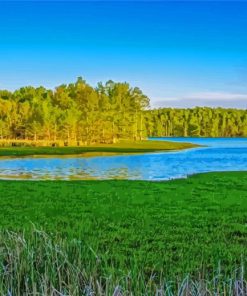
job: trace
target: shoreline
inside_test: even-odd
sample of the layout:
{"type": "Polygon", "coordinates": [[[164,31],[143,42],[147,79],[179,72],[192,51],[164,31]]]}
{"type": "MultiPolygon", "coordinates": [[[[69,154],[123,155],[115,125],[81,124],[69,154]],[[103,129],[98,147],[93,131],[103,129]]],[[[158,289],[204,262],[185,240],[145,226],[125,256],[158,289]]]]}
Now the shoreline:
{"type": "Polygon", "coordinates": [[[155,141],[145,140],[147,141],[133,142],[121,142],[114,144],[106,144],[86,146],[76,147],[35,147],[0,147],[0,159],[7,157],[11,157],[39,156],[66,156],[79,155],[82,157],[86,157],[97,156],[126,154],[126,155],[147,153],[158,152],[163,152],[176,151],[193,148],[202,147],[199,145],[190,143],[182,142],[160,141],[155,141]]]}
{"type": "Polygon", "coordinates": [[[140,182],[154,184],[174,182],[180,180],[187,180],[205,175],[215,174],[224,175],[224,174],[247,173],[247,170],[237,170],[235,171],[232,170],[228,171],[210,171],[206,172],[194,173],[179,177],[176,178],[164,179],[151,180],[147,179],[136,179],[114,178],[98,178],[95,176],[80,177],[77,175],[72,175],[66,178],[59,176],[55,176],[46,178],[45,176],[39,178],[32,175],[25,174],[21,175],[0,175],[0,182],[5,181],[12,181],[23,182],[21,181],[27,182],[29,181],[37,183],[42,182],[42,183],[49,182],[87,182],[98,182],[102,183],[113,182],[120,182],[118,181],[129,183],[136,183],[140,182]]]}

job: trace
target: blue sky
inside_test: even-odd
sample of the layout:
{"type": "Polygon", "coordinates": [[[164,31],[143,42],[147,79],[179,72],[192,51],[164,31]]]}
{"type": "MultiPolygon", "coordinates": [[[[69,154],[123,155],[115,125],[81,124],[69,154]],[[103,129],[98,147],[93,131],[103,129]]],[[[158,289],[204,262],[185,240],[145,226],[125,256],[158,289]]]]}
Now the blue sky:
{"type": "Polygon", "coordinates": [[[132,86],[138,86],[149,96],[153,107],[167,106],[180,107],[189,107],[199,105],[247,108],[247,2],[226,2],[172,1],[168,2],[142,1],[131,2],[109,1],[90,2],[80,1],[72,2],[28,1],[24,2],[20,1],[14,2],[10,1],[0,2],[0,88],[14,89],[26,85],[42,85],[52,88],[60,84],[74,81],[79,75],[95,86],[98,81],[112,80],[129,82],[132,86]]]}

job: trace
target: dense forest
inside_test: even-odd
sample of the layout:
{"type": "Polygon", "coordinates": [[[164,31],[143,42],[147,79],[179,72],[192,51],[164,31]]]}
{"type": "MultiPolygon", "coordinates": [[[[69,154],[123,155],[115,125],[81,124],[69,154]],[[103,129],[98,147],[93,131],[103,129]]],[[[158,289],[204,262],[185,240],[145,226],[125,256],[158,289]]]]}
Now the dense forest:
{"type": "Polygon", "coordinates": [[[140,140],[149,136],[205,136],[216,137],[247,136],[247,110],[200,107],[189,109],[181,109],[167,108],[151,110],[148,97],[137,87],[132,87],[127,83],[116,83],[112,81],[98,84],[95,88],[86,83],[81,77],[74,83],[61,85],[52,90],[41,87],[23,87],[13,92],[5,90],[0,90],[0,140],[3,144],[14,140],[26,142],[33,141],[56,145],[85,145],[95,143],[113,143],[120,139],[140,140]]]}
{"type": "Polygon", "coordinates": [[[149,136],[181,136],[185,137],[189,136],[196,137],[243,137],[247,136],[247,110],[199,107],[188,109],[177,109],[167,108],[152,110],[146,112],[145,128],[149,136]]]}

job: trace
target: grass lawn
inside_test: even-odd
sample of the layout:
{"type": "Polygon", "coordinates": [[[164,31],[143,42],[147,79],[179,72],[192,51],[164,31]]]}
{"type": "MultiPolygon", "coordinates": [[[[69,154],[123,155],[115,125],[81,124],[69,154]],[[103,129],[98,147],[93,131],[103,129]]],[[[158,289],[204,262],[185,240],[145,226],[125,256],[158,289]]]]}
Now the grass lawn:
{"type": "Polygon", "coordinates": [[[65,155],[82,154],[90,152],[97,153],[107,152],[112,153],[139,153],[161,151],[178,150],[191,148],[199,146],[194,144],[188,143],[180,143],[165,141],[146,141],[132,142],[122,141],[115,144],[97,144],[89,146],[75,147],[0,147],[0,156],[17,156],[40,155],[65,155]]]}
{"type": "Polygon", "coordinates": [[[17,286],[23,285],[23,278],[29,276],[29,282],[33,283],[46,274],[45,279],[54,286],[59,285],[59,271],[64,282],[69,281],[68,266],[75,266],[80,270],[83,283],[74,274],[75,289],[89,281],[95,287],[101,286],[105,289],[107,280],[113,283],[111,289],[119,283],[126,289],[135,291],[134,295],[142,295],[138,292],[159,284],[162,279],[181,281],[189,272],[193,278],[211,279],[219,263],[224,278],[230,276],[241,266],[247,264],[247,172],[226,172],[195,175],[189,178],[164,182],[122,181],[0,181],[0,226],[1,230],[0,245],[0,266],[13,266],[11,275],[4,277],[0,272],[0,288],[7,285],[17,286]],[[23,233],[23,245],[20,239],[5,230],[23,233]],[[38,230],[46,232],[47,236],[33,230],[32,222],[38,230]]]}

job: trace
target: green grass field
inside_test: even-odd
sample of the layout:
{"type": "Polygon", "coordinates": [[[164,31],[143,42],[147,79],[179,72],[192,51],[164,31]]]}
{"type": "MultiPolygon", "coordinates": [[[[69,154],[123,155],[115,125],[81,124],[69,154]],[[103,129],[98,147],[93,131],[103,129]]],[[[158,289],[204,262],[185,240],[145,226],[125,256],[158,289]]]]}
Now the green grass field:
{"type": "MultiPolygon", "coordinates": [[[[237,276],[239,267],[246,266],[247,256],[247,172],[227,172],[195,175],[189,178],[164,182],[122,181],[0,181],[0,250],[1,248],[0,265],[8,269],[7,273],[0,273],[0,290],[5,291],[10,286],[17,292],[13,295],[18,295],[17,287],[26,291],[40,291],[41,287],[50,293],[52,288],[67,292],[62,295],[92,295],[79,293],[79,289],[85,288],[89,282],[91,287],[98,291],[96,295],[108,295],[112,295],[115,287],[120,284],[125,291],[134,291],[132,295],[142,295],[146,291],[154,291],[165,281],[173,281],[174,290],[189,273],[192,279],[212,279],[220,267],[220,280],[237,276]],[[47,236],[41,233],[33,228],[46,232],[47,236]],[[19,238],[16,233],[20,233],[19,238]]],[[[224,288],[220,283],[219,289],[224,288]]]]}
{"type": "Polygon", "coordinates": [[[115,144],[100,144],[88,146],[76,147],[0,147],[0,156],[18,156],[41,155],[69,155],[89,153],[103,153],[101,152],[110,153],[139,153],[161,151],[165,151],[186,149],[195,147],[199,146],[194,144],[188,143],[183,143],[164,141],[140,141],[134,142],[122,141],[115,144]]]}

